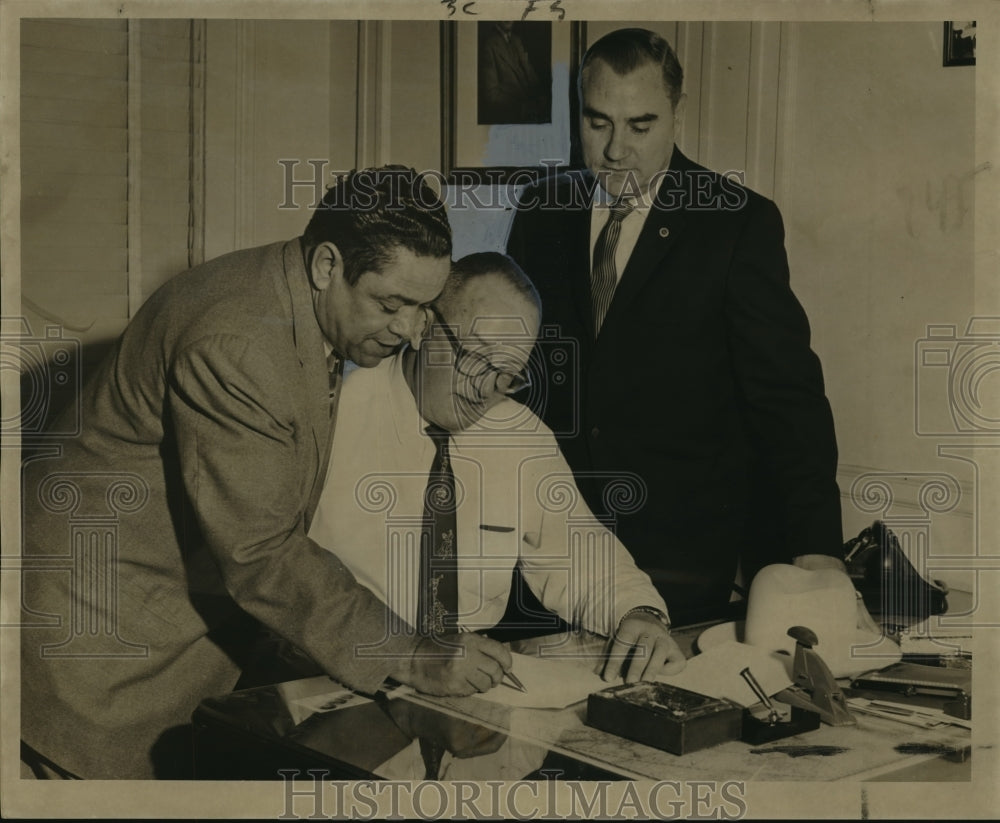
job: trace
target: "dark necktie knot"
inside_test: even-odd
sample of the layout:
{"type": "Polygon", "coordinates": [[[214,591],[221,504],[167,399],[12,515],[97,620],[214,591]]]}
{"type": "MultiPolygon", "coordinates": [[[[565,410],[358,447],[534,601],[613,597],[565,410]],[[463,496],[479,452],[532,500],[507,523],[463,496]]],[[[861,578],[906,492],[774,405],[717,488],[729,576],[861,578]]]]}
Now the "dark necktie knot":
{"type": "Polygon", "coordinates": [[[609,207],[609,219],[620,222],[632,212],[635,208],[635,202],[627,198],[616,202],[609,207]]]}
{"type": "Polygon", "coordinates": [[[447,430],[435,424],[428,424],[425,429],[426,434],[434,441],[439,448],[442,443],[446,444],[450,434],[447,430]]]}
{"type": "Polygon", "coordinates": [[[451,472],[449,448],[448,449],[450,433],[445,429],[434,424],[430,424],[425,428],[425,432],[435,444],[435,457],[432,465],[431,472],[432,477],[440,475],[443,472],[451,472]]]}

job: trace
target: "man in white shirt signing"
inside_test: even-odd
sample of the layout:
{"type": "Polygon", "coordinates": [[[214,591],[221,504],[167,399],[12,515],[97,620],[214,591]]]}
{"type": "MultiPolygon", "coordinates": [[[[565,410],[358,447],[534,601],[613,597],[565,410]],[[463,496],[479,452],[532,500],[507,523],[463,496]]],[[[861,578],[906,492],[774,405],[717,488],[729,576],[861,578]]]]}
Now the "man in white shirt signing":
{"type": "Polygon", "coordinates": [[[510,396],[531,387],[527,363],[539,331],[541,308],[536,290],[514,262],[500,253],[478,253],[457,261],[437,303],[419,349],[407,348],[378,367],[354,372],[344,381],[328,477],[309,535],[321,545],[334,546],[341,561],[404,621],[386,632],[415,631],[447,640],[449,634],[493,628],[504,614],[511,588],[511,572],[519,560],[525,580],[542,604],[573,626],[613,638],[602,674],[607,681],[622,676],[629,683],[681,670],[685,656],[670,635],[667,606],[624,547],[586,506],[550,430],[526,407],[510,396]],[[443,481],[446,519],[438,520],[434,503],[435,480],[443,481]]]}

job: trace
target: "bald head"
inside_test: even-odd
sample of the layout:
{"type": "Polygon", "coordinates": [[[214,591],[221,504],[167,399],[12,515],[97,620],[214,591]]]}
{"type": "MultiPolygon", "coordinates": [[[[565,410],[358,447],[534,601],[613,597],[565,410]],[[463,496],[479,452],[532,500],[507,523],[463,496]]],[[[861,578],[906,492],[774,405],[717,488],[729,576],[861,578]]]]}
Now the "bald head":
{"type": "Polygon", "coordinates": [[[455,262],[443,289],[435,304],[440,314],[450,319],[454,313],[464,313],[468,311],[470,301],[467,288],[474,284],[487,294],[487,305],[482,308],[489,310],[497,309],[494,301],[509,297],[520,296],[523,303],[534,307],[537,313],[541,315],[541,301],[533,284],[520,267],[508,256],[495,252],[481,252],[468,255],[455,262]]]}
{"type": "Polygon", "coordinates": [[[404,353],[404,372],[424,419],[452,431],[462,430],[477,421],[490,409],[525,384],[528,360],[539,331],[541,312],[540,298],[532,283],[514,261],[502,254],[486,252],[469,255],[456,262],[441,294],[434,305],[435,318],[420,349],[404,353]]]}

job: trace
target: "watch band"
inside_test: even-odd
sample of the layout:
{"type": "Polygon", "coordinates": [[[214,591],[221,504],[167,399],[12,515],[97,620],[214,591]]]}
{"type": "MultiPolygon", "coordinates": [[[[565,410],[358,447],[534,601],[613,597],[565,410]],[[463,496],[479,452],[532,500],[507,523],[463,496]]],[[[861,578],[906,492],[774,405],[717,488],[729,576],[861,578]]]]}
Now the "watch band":
{"type": "Polygon", "coordinates": [[[670,630],[671,624],[668,615],[660,609],[650,606],[637,606],[627,611],[623,616],[619,624],[631,615],[637,613],[646,613],[658,619],[666,629],[670,630]]]}

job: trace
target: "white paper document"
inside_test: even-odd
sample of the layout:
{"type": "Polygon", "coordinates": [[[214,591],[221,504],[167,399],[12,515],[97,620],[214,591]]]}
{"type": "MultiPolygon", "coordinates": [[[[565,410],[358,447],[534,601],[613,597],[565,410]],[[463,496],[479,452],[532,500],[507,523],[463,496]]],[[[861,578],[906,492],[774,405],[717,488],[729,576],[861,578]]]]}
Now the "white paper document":
{"type": "Polygon", "coordinates": [[[760,702],[740,673],[746,667],[769,697],[793,683],[788,673],[793,658],[737,642],[728,642],[709,649],[689,659],[684,670],[675,676],[658,676],[657,680],[712,697],[728,698],[745,707],[760,702]]]}
{"type": "Polygon", "coordinates": [[[525,687],[526,691],[521,692],[504,681],[479,697],[507,706],[533,708],[562,708],[585,699],[591,693],[624,682],[620,679],[606,683],[600,676],[581,665],[553,658],[543,658],[513,653],[512,671],[525,687]]]}
{"type": "MultiPolygon", "coordinates": [[[[659,676],[658,680],[708,696],[729,698],[743,706],[754,705],[758,700],[740,673],[747,666],[764,691],[771,696],[792,684],[789,672],[792,658],[736,642],[722,644],[690,658],[683,672],[670,676],[659,676]]],[[[578,664],[557,659],[528,656],[514,653],[512,670],[525,686],[526,692],[519,691],[505,681],[482,695],[483,699],[513,707],[540,708],[562,708],[585,699],[589,694],[624,682],[621,678],[606,682],[597,674],[578,664]]]]}

